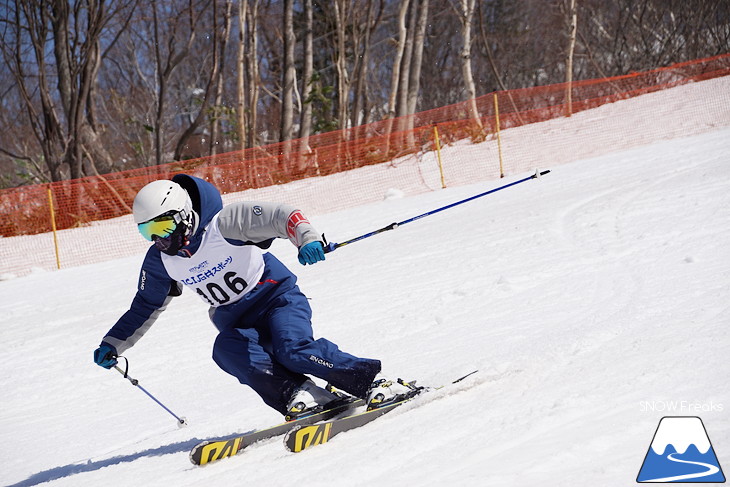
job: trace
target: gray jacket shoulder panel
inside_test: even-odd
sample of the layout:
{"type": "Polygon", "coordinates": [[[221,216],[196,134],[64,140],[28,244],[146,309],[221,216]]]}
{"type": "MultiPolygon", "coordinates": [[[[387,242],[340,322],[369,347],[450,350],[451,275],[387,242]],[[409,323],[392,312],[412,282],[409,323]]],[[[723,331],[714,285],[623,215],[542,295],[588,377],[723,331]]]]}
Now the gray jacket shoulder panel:
{"type": "Polygon", "coordinates": [[[225,206],[219,214],[218,221],[219,229],[224,238],[257,243],[273,238],[285,238],[290,240],[295,246],[300,247],[308,243],[321,240],[320,236],[311,224],[303,215],[301,211],[290,205],[267,202],[239,202],[225,206]]]}

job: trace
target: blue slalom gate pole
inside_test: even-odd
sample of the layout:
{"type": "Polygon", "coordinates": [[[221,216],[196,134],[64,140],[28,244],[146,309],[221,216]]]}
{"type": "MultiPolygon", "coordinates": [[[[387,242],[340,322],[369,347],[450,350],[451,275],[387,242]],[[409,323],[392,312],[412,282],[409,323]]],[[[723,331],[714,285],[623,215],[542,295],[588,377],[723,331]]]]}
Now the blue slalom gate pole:
{"type": "Polygon", "coordinates": [[[153,400],[160,406],[177,420],[178,427],[182,427],[187,426],[186,418],[182,417],[179,417],[163,404],[144,388],[140,385],[138,380],[131,378],[127,373],[127,372],[115,365],[114,368],[128,380],[129,380],[132,385],[137,387],[153,400]]]}
{"type": "Polygon", "coordinates": [[[329,242],[325,244],[324,249],[325,253],[331,252],[339,248],[375,235],[398,228],[398,227],[454,207],[516,185],[530,180],[538,178],[550,172],[550,170],[545,170],[541,172],[537,170],[533,175],[493,189],[427,212],[400,222],[394,223],[382,228],[348,240],[340,243],[329,242]]]}

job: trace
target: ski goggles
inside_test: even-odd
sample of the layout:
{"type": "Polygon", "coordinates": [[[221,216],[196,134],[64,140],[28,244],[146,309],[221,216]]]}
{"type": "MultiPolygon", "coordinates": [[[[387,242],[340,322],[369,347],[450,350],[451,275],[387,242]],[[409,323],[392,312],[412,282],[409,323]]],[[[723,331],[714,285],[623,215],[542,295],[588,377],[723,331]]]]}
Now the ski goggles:
{"type": "Polygon", "coordinates": [[[180,214],[176,212],[175,214],[162,215],[146,222],[138,224],[138,230],[145,239],[152,241],[154,236],[156,236],[163,239],[169,237],[176,229],[181,220],[180,214]]]}

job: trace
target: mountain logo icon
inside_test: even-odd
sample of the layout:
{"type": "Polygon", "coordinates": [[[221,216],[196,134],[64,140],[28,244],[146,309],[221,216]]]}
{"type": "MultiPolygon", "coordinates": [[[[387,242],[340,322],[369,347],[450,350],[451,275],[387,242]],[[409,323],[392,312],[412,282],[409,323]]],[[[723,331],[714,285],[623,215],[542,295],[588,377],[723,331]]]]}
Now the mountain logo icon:
{"type": "Polygon", "coordinates": [[[724,483],[726,480],[703,423],[699,417],[668,417],[661,418],[636,480],[640,483],[686,482],[693,483],[724,483]]]}

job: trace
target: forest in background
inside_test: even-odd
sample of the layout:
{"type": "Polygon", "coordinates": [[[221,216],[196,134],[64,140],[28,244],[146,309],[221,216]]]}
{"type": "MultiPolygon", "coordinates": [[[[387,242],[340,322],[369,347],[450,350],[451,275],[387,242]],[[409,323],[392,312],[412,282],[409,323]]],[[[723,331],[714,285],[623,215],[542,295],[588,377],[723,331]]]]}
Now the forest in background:
{"type": "Polygon", "coordinates": [[[711,0],[422,0],[333,0],[328,2],[255,0],[69,0],[3,0],[0,9],[0,188],[71,179],[245,149],[408,115],[468,100],[495,91],[627,74],[730,51],[730,2],[711,0]]]}

